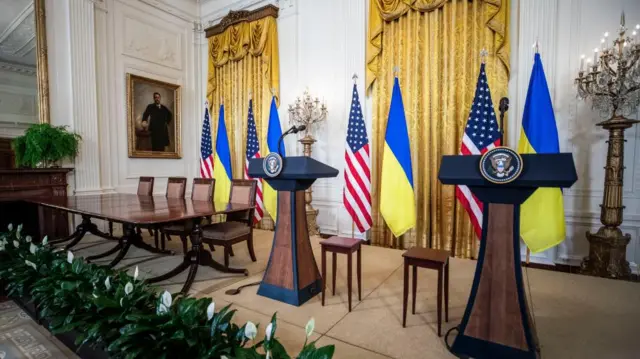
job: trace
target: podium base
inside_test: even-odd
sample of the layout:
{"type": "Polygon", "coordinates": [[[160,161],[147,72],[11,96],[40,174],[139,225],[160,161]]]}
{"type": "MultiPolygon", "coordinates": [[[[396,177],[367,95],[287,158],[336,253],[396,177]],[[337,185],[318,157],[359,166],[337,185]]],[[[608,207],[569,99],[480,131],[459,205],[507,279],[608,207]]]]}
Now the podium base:
{"type": "Polygon", "coordinates": [[[272,249],[264,276],[258,291],[259,295],[293,305],[299,306],[321,292],[322,284],[322,279],[316,263],[309,237],[305,206],[305,191],[278,191],[278,214],[272,249]]]}
{"type": "Polygon", "coordinates": [[[289,289],[262,282],[258,291],[258,295],[259,295],[292,305],[299,306],[303,304],[322,291],[322,279],[318,279],[306,287],[298,290],[289,289]]]}
{"type": "Polygon", "coordinates": [[[465,355],[478,359],[496,359],[500,358],[521,359],[539,358],[538,341],[533,321],[528,307],[523,284],[520,257],[519,205],[483,202],[483,228],[481,244],[474,280],[469,299],[460,326],[460,331],[451,348],[454,354],[465,355]]]}

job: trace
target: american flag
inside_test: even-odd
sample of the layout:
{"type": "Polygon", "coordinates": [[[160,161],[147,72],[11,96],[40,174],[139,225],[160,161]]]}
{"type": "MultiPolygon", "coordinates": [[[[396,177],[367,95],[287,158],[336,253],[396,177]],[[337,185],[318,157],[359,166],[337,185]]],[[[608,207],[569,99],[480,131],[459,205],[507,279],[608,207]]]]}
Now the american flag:
{"type": "Polygon", "coordinates": [[[359,232],[363,233],[372,226],[371,205],[371,186],[369,142],[364,121],[356,85],[354,83],[352,101],[347,132],[345,154],[345,161],[346,163],[344,173],[345,184],[343,192],[343,202],[346,209],[350,215],[359,232]]]}
{"type": "MultiPolygon", "coordinates": [[[[500,145],[500,135],[495,113],[492,102],[485,71],[485,64],[482,64],[480,70],[473,103],[469,115],[462,140],[460,154],[463,155],[480,155],[495,147],[500,145]]],[[[478,238],[482,237],[483,208],[482,203],[475,197],[467,186],[456,186],[456,196],[469,215],[478,238]]]]}
{"type": "Polygon", "coordinates": [[[208,101],[205,105],[204,121],[203,125],[201,143],[201,157],[200,172],[202,178],[213,178],[213,155],[211,137],[211,128],[208,101]]]}
{"type": "MultiPolygon", "coordinates": [[[[249,160],[256,158],[260,158],[259,145],[256,128],[251,99],[249,102],[246,149],[246,158],[244,175],[246,179],[253,179],[248,175],[249,160]]],[[[263,218],[265,208],[263,203],[262,180],[257,178],[256,205],[254,219],[255,224],[263,218]]]]}

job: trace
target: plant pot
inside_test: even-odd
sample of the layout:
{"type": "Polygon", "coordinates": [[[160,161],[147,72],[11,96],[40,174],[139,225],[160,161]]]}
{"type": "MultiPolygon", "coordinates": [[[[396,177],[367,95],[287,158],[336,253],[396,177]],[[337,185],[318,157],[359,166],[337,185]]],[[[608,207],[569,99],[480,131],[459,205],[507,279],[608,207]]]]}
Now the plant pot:
{"type": "MultiPolygon", "coordinates": [[[[71,331],[69,332],[54,335],[55,337],[72,351],[79,357],[83,359],[109,359],[109,356],[105,350],[91,348],[90,346],[86,345],[82,347],[78,351],[78,346],[75,345],[75,341],[79,333],[75,331],[71,331]]],[[[48,330],[49,321],[43,318],[42,323],[43,327],[48,330]]]]}
{"type": "Polygon", "coordinates": [[[40,320],[39,320],[36,306],[31,297],[13,297],[12,300],[37,323],[40,323],[40,320]]]}

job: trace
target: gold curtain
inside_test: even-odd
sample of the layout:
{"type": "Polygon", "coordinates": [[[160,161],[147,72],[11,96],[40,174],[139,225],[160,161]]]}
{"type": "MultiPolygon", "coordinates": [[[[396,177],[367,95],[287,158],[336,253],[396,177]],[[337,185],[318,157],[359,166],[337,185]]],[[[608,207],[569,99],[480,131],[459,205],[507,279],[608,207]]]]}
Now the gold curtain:
{"type": "Polygon", "coordinates": [[[373,196],[373,212],[374,224],[371,235],[372,242],[377,245],[406,248],[415,245],[423,247],[450,249],[455,238],[455,256],[468,258],[476,256],[477,240],[467,213],[456,200],[454,186],[442,186],[437,178],[441,156],[458,154],[464,128],[473,99],[481,60],[480,52],[484,47],[489,53],[486,63],[486,72],[495,109],[500,98],[507,95],[509,71],[509,0],[370,0],[369,29],[367,45],[367,60],[366,87],[373,99],[373,122],[372,185],[374,194],[380,192],[381,158],[393,83],[393,67],[399,66],[399,77],[405,109],[411,146],[417,213],[417,227],[400,239],[394,239],[380,215],[378,197],[373,196]]]}
{"type": "Polygon", "coordinates": [[[212,137],[216,139],[220,103],[224,102],[225,118],[231,153],[233,178],[244,178],[245,150],[249,96],[253,97],[253,108],[258,138],[261,146],[261,154],[266,151],[266,135],[272,90],[279,94],[279,63],[277,26],[275,17],[266,17],[250,22],[242,22],[228,27],[221,33],[209,38],[208,84],[207,97],[211,105],[212,123],[212,137]]]}

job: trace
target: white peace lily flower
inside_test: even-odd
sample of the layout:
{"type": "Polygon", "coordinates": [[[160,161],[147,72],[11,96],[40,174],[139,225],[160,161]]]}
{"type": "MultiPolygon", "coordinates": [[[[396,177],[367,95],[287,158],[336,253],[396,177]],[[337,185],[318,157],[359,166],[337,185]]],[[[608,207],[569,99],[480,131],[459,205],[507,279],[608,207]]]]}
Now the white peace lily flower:
{"type": "Polygon", "coordinates": [[[125,294],[128,295],[132,292],[134,288],[133,289],[133,284],[130,282],[128,282],[125,286],[124,291],[125,289],[125,294]]]}
{"type": "Polygon", "coordinates": [[[26,236],[26,238],[25,238],[27,243],[31,243],[32,241],[32,237],[30,236],[26,236]]]}
{"type": "Polygon", "coordinates": [[[311,318],[308,322],[305,327],[306,336],[309,337],[312,335],[315,327],[315,319],[313,318],[311,318]]]}
{"type": "Polygon", "coordinates": [[[271,351],[267,351],[266,355],[266,359],[271,359],[271,351]]]}
{"type": "Polygon", "coordinates": [[[13,224],[10,223],[7,228],[8,228],[9,231],[12,231],[13,229],[13,224]]]}
{"type": "Polygon", "coordinates": [[[164,314],[168,313],[168,309],[165,305],[161,303],[161,305],[160,303],[157,310],[157,314],[164,314]]]}
{"type": "Polygon", "coordinates": [[[213,301],[212,304],[211,302],[207,308],[207,319],[210,320],[214,317],[215,311],[215,304],[213,301]]]}
{"type": "Polygon", "coordinates": [[[139,269],[137,265],[134,272],[134,281],[137,280],[139,273],[139,269]]]}
{"type": "Polygon", "coordinates": [[[167,291],[165,290],[162,295],[161,298],[161,304],[165,306],[167,309],[171,307],[172,303],[172,298],[171,294],[167,291]]]}
{"type": "Polygon", "coordinates": [[[36,264],[30,261],[26,260],[25,259],[25,263],[29,266],[30,266],[34,269],[37,270],[37,268],[36,264]]]}
{"type": "Polygon", "coordinates": [[[94,293],[92,294],[94,298],[98,298],[98,296],[94,293]]]}
{"type": "Polygon", "coordinates": [[[71,264],[73,263],[74,257],[73,253],[70,251],[68,251],[67,254],[67,262],[71,264]]]}
{"type": "Polygon", "coordinates": [[[249,320],[246,324],[245,329],[245,337],[251,340],[255,339],[255,338],[257,335],[257,328],[255,324],[250,321],[249,320]]]}
{"type": "Polygon", "coordinates": [[[107,277],[104,282],[105,286],[107,291],[111,289],[110,278],[111,277],[107,277]]]}
{"type": "Polygon", "coordinates": [[[19,242],[15,240],[13,242],[14,247],[17,248],[19,247],[19,242]]]}
{"type": "Polygon", "coordinates": [[[48,243],[48,236],[45,236],[42,241],[41,245],[44,246],[46,246],[48,243]]]}
{"type": "Polygon", "coordinates": [[[22,231],[23,225],[24,224],[20,224],[19,226],[18,224],[17,231],[19,233],[22,231]]]}
{"type": "Polygon", "coordinates": [[[227,359],[229,358],[224,355],[221,355],[220,359],[227,359]]]}
{"type": "Polygon", "coordinates": [[[273,326],[272,323],[269,323],[266,328],[265,331],[266,340],[269,341],[271,339],[273,326]]]}
{"type": "Polygon", "coordinates": [[[121,298],[120,301],[120,306],[123,307],[123,299],[125,298],[121,298]]]}
{"type": "Polygon", "coordinates": [[[30,251],[33,255],[34,254],[37,252],[38,248],[35,244],[31,243],[30,246],[30,251]]]}

